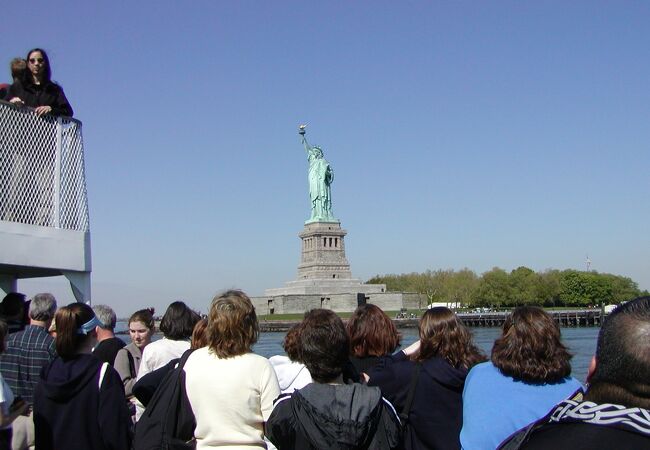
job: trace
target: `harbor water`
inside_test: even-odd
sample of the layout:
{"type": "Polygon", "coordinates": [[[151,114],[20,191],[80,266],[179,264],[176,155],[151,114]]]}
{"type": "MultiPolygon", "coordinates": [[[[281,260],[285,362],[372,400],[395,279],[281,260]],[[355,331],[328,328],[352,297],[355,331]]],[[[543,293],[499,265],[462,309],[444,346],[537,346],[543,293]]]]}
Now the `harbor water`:
{"type": "MultiPolygon", "coordinates": [[[[599,327],[579,327],[575,328],[561,328],[563,341],[573,355],[572,362],[572,376],[584,383],[586,378],[588,368],[592,357],[595,351],[599,327]]],[[[281,332],[260,333],[260,339],[254,347],[254,352],[267,357],[279,354],[284,354],[282,343],[285,333],[281,332]]],[[[489,357],[493,342],[500,334],[502,328],[472,328],[471,330],[477,344],[489,357]]],[[[402,336],[402,346],[407,346],[417,339],[417,328],[400,329],[402,336]]]]}
{"type": "MultiPolygon", "coordinates": [[[[595,351],[599,327],[569,327],[561,329],[563,341],[573,355],[572,363],[572,374],[575,378],[584,383],[586,378],[588,368],[592,357],[595,351]]],[[[253,348],[254,352],[263,356],[268,357],[284,353],[282,342],[286,333],[282,332],[265,332],[260,334],[260,338],[253,348]]],[[[499,336],[501,328],[472,328],[471,330],[478,346],[489,356],[494,340],[499,336]]],[[[418,338],[416,328],[399,329],[402,334],[402,345],[406,347],[418,338]]],[[[126,322],[117,322],[116,331],[127,331],[126,322]]],[[[120,338],[127,342],[130,341],[128,334],[119,334],[120,338]]],[[[154,336],[154,341],[161,337],[159,333],[154,336]]]]}

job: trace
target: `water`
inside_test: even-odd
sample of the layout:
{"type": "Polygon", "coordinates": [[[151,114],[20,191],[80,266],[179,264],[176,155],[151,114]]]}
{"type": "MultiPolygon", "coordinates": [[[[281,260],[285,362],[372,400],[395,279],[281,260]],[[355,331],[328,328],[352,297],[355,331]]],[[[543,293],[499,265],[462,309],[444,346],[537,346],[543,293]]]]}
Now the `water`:
{"type": "MultiPolygon", "coordinates": [[[[585,327],[583,328],[562,328],[563,341],[573,355],[572,364],[572,376],[584,383],[586,378],[588,368],[596,347],[596,343],[599,327],[585,327]]],[[[268,357],[279,354],[284,354],[282,343],[285,333],[280,332],[261,333],[258,343],[252,348],[257,353],[263,356],[268,357]]],[[[500,334],[502,328],[472,328],[476,344],[489,356],[494,341],[500,334]]],[[[403,346],[407,346],[417,339],[417,329],[401,329],[403,346]]]]}
{"type": "MultiPolygon", "coordinates": [[[[582,328],[562,328],[563,341],[573,355],[572,364],[572,374],[575,378],[584,383],[586,378],[588,368],[596,347],[596,343],[599,327],[584,327],[582,328]]],[[[284,353],[282,342],[285,336],[285,332],[266,332],[260,334],[259,340],[253,348],[254,352],[263,356],[268,357],[284,353]]],[[[499,335],[502,328],[472,328],[476,344],[489,356],[494,341],[499,335]]],[[[403,337],[402,342],[403,346],[407,346],[417,340],[417,328],[400,329],[403,337]]],[[[117,322],[116,331],[122,331],[127,329],[126,322],[117,322]]],[[[118,336],[129,343],[129,336],[122,334],[118,336]]],[[[160,339],[160,335],[156,334],[154,340],[160,339]]]]}

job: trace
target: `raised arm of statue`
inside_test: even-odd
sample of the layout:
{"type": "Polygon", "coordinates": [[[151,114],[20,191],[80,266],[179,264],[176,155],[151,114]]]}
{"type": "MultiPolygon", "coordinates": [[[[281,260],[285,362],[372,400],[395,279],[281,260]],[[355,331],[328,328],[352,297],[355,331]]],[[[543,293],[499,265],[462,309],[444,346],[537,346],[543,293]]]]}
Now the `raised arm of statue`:
{"type": "Polygon", "coordinates": [[[302,134],[301,137],[301,141],[304,147],[307,154],[308,155],[309,155],[312,148],[308,143],[304,134],[302,134]]]}

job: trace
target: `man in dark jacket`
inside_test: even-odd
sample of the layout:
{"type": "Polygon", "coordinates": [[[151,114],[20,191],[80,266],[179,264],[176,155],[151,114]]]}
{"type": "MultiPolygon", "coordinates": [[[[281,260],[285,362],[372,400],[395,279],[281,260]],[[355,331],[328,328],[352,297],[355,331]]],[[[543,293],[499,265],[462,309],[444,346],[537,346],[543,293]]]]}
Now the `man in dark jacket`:
{"type": "Polygon", "coordinates": [[[596,354],[592,360],[587,379],[589,386],[583,398],[579,396],[564,401],[555,407],[547,417],[528,427],[512,437],[502,445],[503,449],[523,449],[527,450],[588,448],[592,450],[600,450],[620,448],[629,450],[650,448],[650,295],[636,299],[616,308],[605,321],[599,333],[596,354]]]}
{"type": "Polygon", "coordinates": [[[380,389],[359,384],[343,384],[342,371],[348,360],[349,342],[343,323],[336,314],[329,310],[315,309],[306,315],[299,332],[300,358],[309,371],[314,382],[291,394],[282,395],[276,400],[274,409],[265,427],[267,437],[279,450],[306,449],[395,449],[400,445],[399,421],[391,404],[382,398],[380,389]]]}

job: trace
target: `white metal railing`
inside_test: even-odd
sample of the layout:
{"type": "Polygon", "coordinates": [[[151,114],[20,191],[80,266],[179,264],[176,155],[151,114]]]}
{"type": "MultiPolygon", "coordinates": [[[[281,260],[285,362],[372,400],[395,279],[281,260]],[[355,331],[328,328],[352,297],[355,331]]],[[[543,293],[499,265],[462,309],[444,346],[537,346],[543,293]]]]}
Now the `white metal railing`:
{"type": "Polygon", "coordinates": [[[0,220],[80,231],[89,231],[89,223],[81,121],[66,117],[38,116],[29,108],[20,108],[0,100],[0,220]]]}

